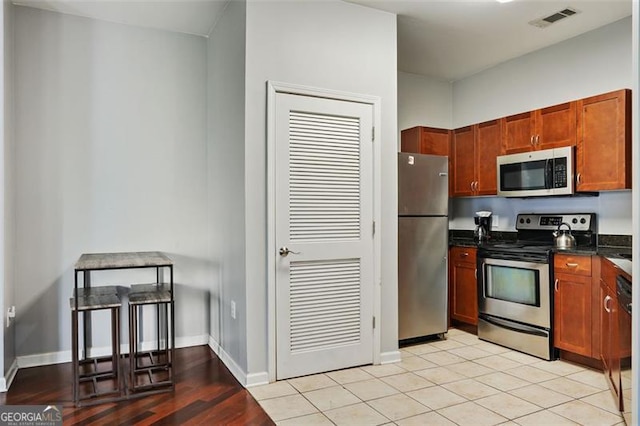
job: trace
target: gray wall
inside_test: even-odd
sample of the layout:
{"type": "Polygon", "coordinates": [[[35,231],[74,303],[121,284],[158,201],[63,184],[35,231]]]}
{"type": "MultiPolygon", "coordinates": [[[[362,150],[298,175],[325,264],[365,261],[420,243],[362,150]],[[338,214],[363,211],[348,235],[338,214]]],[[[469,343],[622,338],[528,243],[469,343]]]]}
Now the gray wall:
{"type": "MultiPolygon", "coordinates": [[[[622,88],[630,88],[632,84],[632,73],[631,18],[627,18],[566,41],[514,59],[462,80],[453,83],[452,114],[453,128],[459,127],[622,88]]],[[[474,229],[473,216],[477,210],[490,210],[500,216],[498,230],[515,230],[514,216],[520,212],[537,212],[560,211],[567,212],[588,211],[597,213],[599,218],[599,232],[610,234],[631,234],[631,191],[603,192],[599,197],[571,199],[561,198],[508,199],[492,197],[453,198],[449,225],[453,229],[474,229]]],[[[441,97],[440,90],[432,90],[433,82],[425,82],[399,74],[403,82],[398,85],[406,88],[399,93],[399,104],[417,105],[424,102],[423,111],[434,107],[433,102],[441,97]]],[[[433,126],[436,121],[426,115],[424,125],[433,126]]],[[[400,117],[399,123],[407,119],[400,117]]]]}
{"type": "MultiPolygon", "coordinates": [[[[15,165],[14,126],[13,103],[14,96],[13,81],[14,74],[13,70],[14,62],[13,45],[14,7],[11,2],[2,2],[4,22],[3,34],[4,38],[4,62],[3,66],[4,76],[4,146],[3,150],[4,156],[4,183],[1,187],[4,192],[4,263],[3,290],[4,302],[0,304],[1,313],[6,312],[7,308],[15,304],[15,291],[14,287],[15,279],[15,236],[15,165]]],[[[3,315],[4,370],[4,377],[15,360],[15,320],[7,329],[5,319],[3,315]]]]}
{"type": "Polygon", "coordinates": [[[382,127],[381,131],[382,151],[382,222],[380,227],[382,247],[382,316],[381,320],[382,352],[397,350],[397,251],[396,182],[397,119],[396,22],[394,15],[340,1],[302,2],[248,2],[247,7],[246,120],[245,156],[246,220],[246,295],[248,374],[267,372],[267,333],[266,220],[266,81],[271,80],[378,96],[382,99],[382,127]]]}
{"type": "Polygon", "coordinates": [[[246,245],[245,222],[245,87],[245,57],[246,3],[242,1],[231,1],[213,29],[207,42],[208,121],[207,152],[208,219],[210,252],[209,257],[213,267],[210,329],[212,337],[243,371],[247,370],[246,307],[246,288],[245,253],[246,245]],[[230,317],[230,301],[235,301],[238,314],[235,320],[230,317]]]}
{"type": "MultiPolygon", "coordinates": [[[[70,350],[70,318],[68,302],[73,284],[73,265],[82,252],[99,252],[160,250],[174,258],[177,304],[176,333],[179,338],[208,335],[208,297],[211,275],[207,257],[207,237],[206,148],[206,42],[204,38],[114,24],[16,6],[15,38],[16,234],[16,265],[14,286],[17,313],[16,350],[18,356],[70,350]]],[[[96,275],[96,282],[148,281],[154,275],[121,273],[96,275]]]]}
{"type": "Polygon", "coordinates": [[[398,72],[398,125],[399,131],[416,126],[424,126],[449,129],[453,128],[453,87],[450,82],[440,81],[429,77],[403,72],[398,72]]]}

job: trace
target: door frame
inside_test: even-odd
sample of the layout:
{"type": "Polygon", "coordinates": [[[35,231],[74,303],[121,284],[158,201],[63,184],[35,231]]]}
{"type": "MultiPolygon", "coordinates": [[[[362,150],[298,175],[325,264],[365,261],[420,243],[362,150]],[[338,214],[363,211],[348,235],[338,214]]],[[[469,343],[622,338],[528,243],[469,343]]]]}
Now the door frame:
{"type": "Polygon", "coordinates": [[[373,294],[373,312],[376,322],[373,332],[373,364],[380,364],[381,339],[380,332],[381,302],[381,242],[380,238],[381,208],[381,130],[381,101],[380,97],[286,83],[273,81],[267,81],[267,204],[267,295],[268,303],[267,307],[268,361],[268,379],[270,383],[276,381],[276,355],[277,351],[276,328],[276,255],[275,234],[276,228],[275,207],[276,203],[275,190],[275,172],[276,130],[275,121],[276,95],[281,93],[368,104],[373,107],[373,121],[374,127],[373,142],[373,217],[376,227],[373,239],[373,268],[374,286],[371,290],[373,294]]]}

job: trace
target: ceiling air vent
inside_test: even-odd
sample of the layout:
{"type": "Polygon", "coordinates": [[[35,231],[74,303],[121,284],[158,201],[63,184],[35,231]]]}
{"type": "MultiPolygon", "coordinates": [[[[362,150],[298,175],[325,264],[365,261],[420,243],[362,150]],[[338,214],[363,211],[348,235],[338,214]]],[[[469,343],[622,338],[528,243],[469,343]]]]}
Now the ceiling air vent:
{"type": "Polygon", "coordinates": [[[539,28],[545,28],[556,22],[581,12],[571,7],[568,7],[564,9],[545,17],[531,21],[528,23],[539,28]]]}

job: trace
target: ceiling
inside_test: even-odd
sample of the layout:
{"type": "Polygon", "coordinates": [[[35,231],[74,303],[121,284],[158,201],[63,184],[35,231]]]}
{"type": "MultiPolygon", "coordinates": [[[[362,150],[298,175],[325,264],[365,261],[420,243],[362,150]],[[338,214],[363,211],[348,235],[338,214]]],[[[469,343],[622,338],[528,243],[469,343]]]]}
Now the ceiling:
{"type": "MultiPolygon", "coordinates": [[[[573,37],[631,15],[632,11],[632,0],[514,0],[509,3],[499,3],[494,0],[347,0],[351,2],[398,14],[398,70],[423,75],[446,81],[456,81],[508,60],[573,37]],[[567,7],[577,9],[580,13],[557,22],[542,30],[527,23],[533,20],[548,16],[567,7]]],[[[228,0],[143,0],[139,1],[109,0],[13,0],[17,4],[132,25],[207,36],[226,5],[228,0]]]]}
{"type": "Polygon", "coordinates": [[[14,4],[26,6],[113,22],[149,28],[153,28],[196,35],[208,36],[216,21],[223,11],[229,0],[13,0],[14,4]]]}
{"type": "Polygon", "coordinates": [[[632,0],[514,0],[508,4],[490,0],[348,0],[356,3],[398,14],[398,69],[401,71],[430,76],[441,80],[452,81],[458,80],[508,60],[576,36],[631,15],[632,0]],[[542,29],[528,24],[528,22],[548,16],[568,7],[576,9],[581,12],[542,29]]]}

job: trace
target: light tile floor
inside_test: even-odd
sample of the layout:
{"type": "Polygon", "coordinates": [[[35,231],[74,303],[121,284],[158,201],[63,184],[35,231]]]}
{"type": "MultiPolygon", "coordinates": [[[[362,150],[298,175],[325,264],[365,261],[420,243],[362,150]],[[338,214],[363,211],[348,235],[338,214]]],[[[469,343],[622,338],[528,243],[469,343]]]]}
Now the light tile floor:
{"type": "Polygon", "coordinates": [[[601,372],[563,361],[549,362],[479,340],[476,336],[457,329],[450,329],[446,340],[426,343],[401,349],[402,361],[394,364],[360,367],[292,379],[248,389],[277,425],[474,425],[595,425],[599,426],[624,424],[601,372]]]}

